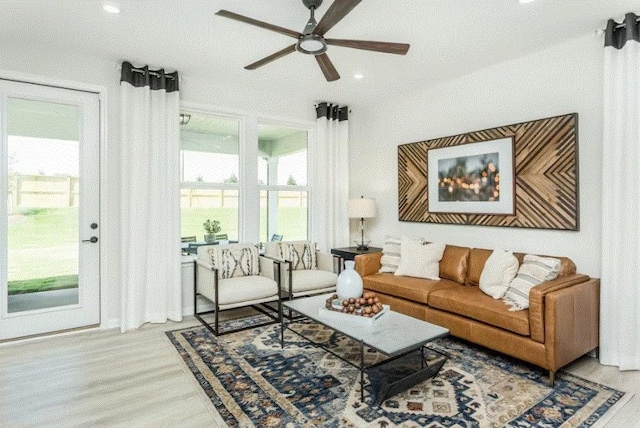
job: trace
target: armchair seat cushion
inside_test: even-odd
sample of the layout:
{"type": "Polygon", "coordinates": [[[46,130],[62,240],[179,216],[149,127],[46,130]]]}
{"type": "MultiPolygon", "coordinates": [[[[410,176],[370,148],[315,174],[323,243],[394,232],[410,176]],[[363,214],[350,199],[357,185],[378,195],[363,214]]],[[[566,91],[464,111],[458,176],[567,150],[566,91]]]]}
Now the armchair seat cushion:
{"type": "MultiPolygon", "coordinates": [[[[273,297],[276,301],[278,294],[278,287],[277,282],[264,276],[256,275],[251,276],[237,277],[219,280],[219,306],[230,305],[240,303],[257,301],[273,297]]],[[[198,292],[213,302],[215,299],[215,292],[213,284],[208,284],[204,285],[198,284],[198,292]]]]}
{"type": "Polygon", "coordinates": [[[337,282],[337,274],[319,269],[312,270],[296,270],[292,271],[292,290],[294,294],[297,293],[335,287],[337,282]]]}

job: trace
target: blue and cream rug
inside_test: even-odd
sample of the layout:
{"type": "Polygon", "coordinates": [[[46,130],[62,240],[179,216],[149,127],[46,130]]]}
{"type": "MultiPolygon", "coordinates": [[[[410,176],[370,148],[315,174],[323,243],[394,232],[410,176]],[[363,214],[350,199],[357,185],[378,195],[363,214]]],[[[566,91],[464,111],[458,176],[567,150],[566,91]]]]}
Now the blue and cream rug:
{"type": "MultiPolygon", "coordinates": [[[[558,375],[553,389],[546,384],[546,371],[454,338],[445,338],[432,342],[429,346],[450,356],[437,376],[387,400],[380,406],[374,405],[369,386],[365,384],[365,401],[361,402],[358,370],[289,331],[285,334],[286,348],[280,349],[280,325],[270,325],[215,338],[204,326],[168,332],[168,337],[226,424],[232,427],[256,426],[261,427],[397,427],[590,427],[604,422],[629,398],[625,393],[563,372],[558,375]]],[[[298,322],[290,326],[358,362],[359,348],[357,343],[316,323],[298,322]]],[[[233,328],[263,321],[260,316],[228,321],[227,326],[233,328]]],[[[373,350],[365,354],[368,363],[380,360],[381,356],[373,350]]]]}

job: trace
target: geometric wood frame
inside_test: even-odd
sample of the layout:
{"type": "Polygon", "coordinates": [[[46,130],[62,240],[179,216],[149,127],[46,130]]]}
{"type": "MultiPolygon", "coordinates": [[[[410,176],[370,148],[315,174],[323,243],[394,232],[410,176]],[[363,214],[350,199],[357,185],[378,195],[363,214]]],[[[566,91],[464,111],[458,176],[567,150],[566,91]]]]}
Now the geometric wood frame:
{"type": "Polygon", "coordinates": [[[578,113],[564,115],[506,126],[398,146],[398,169],[399,221],[416,222],[549,229],[577,231],[579,226],[578,203],[578,150],[577,145],[578,113]],[[514,137],[515,215],[464,214],[452,213],[428,213],[427,151],[431,149],[505,138],[514,137]]]}

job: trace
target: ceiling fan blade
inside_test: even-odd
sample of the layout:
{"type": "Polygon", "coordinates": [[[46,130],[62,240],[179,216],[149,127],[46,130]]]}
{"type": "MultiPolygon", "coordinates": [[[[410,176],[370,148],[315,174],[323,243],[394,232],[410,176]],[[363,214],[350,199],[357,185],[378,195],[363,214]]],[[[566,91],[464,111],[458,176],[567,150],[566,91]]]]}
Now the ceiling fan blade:
{"type": "Polygon", "coordinates": [[[220,16],[238,21],[252,25],[269,30],[283,34],[295,38],[300,38],[302,35],[302,33],[271,24],[267,23],[257,20],[225,10],[220,10],[215,14],[220,16]]]}
{"type": "Polygon", "coordinates": [[[331,82],[340,79],[340,75],[339,74],[328,57],[326,53],[319,55],[315,56],[316,59],[327,81],[331,82]]]}
{"type": "Polygon", "coordinates": [[[244,68],[248,70],[252,70],[256,69],[273,61],[291,53],[295,51],[295,44],[281,50],[258,61],[244,67],[244,68]]]}
{"type": "Polygon", "coordinates": [[[409,49],[410,45],[408,44],[371,41],[349,40],[339,39],[325,39],[326,43],[330,45],[353,48],[357,49],[381,52],[401,55],[405,55],[409,49]]]}
{"type": "Polygon", "coordinates": [[[360,0],[335,0],[324,15],[312,33],[314,34],[322,36],[341,20],[356,6],[362,1],[360,0]]]}

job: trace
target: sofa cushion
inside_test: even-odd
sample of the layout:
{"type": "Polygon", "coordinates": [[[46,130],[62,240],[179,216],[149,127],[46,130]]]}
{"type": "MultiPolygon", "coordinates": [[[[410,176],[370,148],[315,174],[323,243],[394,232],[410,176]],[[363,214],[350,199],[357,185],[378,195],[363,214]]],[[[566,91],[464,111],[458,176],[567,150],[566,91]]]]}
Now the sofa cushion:
{"type": "Polygon", "coordinates": [[[367,276],[363,278],[363,284],[365,289],[398,297],[420,303],[427,304],[429,295],[432,291],[455,287],[460,287],[460,285],[450,280],[431,280],[420,278],[396,276],[390,273],[381,273],[367,276]]]}
{"type": "Polygon", "coordinates": [[[474,248],[470,250],[469,256],[468,269],[468,273],[466,281],[466,285],[479,286],[480,278],[483,269],[486,261],[492,254],[492,250],[484,249],[480,249],[474,248]]]}
{"type": "Polygon", "coordinates": [[[380,273],[387,272],[395,272],[400,264],[401,258],[401,238],[393,236],[388,235],[385,239],[382,250],[383,254],[380,261],[381,267],[379,271],[380,273]]]}
{"type": "Polygon", "coordinates": [[[439,266],[440,277],[452,280],[460,284],[464,284],[467,276],[468,262],[470,251],[471,249],[467,247],[462,247],[451,245],[446,245],[443,256],[439,266]]]}
{"type": "Polygon", "coordinates": [[[442,258],[446,244],[438,243],[424,243],[420,241],[407,238],[403,238],[401,246],[401,261],[394,275],[403,276],[409,276],[435,280],[439,280],[439,263],[442,258]]]}
{"type": "Polygon", "coordinates": [[[530,336],[529,314],[528,310],[516,312],[509,311],[509,307],[500,300],[496,300],[485,294],[477,287],[466,287],[458,285],[456,287],[432,291],[429,295],[428,301],[430,307],[453,313],[495,326],[525,336],[530,336]]]}
{"type": "Polygon", "coordinates": [[[504,296],[504,301],[511,307],[510,311],[518,311],[529,307],[529,291],[535,286],[542,283],[557,278],[560,267],[560,260],[555,258],[542,257],[531,255],[526,255],[518,271],[517,275],[512,281],[504,296]]]}
{"type": "Polygon", "coordinates": [[[480,282],[479,286],[481,291],[495,299],[499,299],[503,297],[509,287],[510,283],[515,277],[518,271],[519,265],[518,260],[511,251],[507,251],[496,249],[486,261],[480,278],[480,282]]]}

